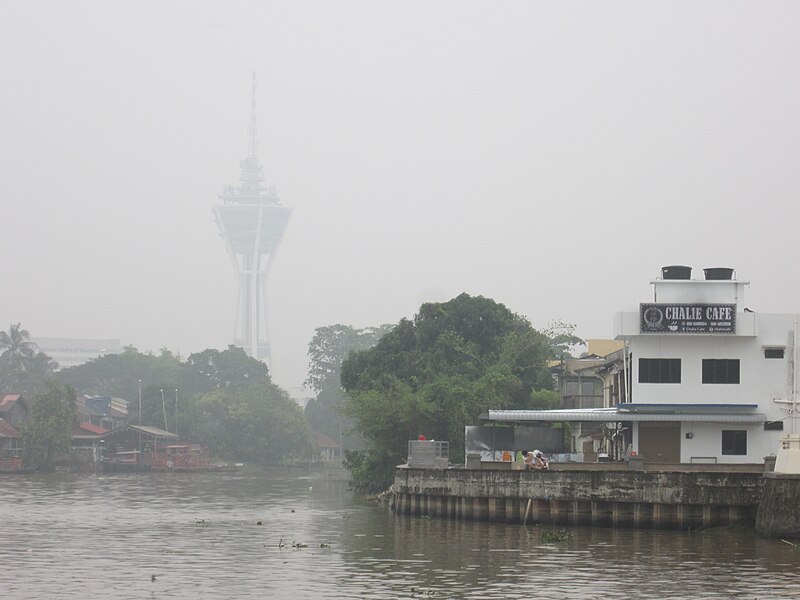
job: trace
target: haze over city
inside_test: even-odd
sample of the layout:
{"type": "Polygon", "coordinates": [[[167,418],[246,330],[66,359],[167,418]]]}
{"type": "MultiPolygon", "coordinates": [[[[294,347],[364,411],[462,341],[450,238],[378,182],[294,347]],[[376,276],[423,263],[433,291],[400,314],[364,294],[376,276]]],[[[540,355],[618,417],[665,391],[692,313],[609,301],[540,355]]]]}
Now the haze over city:
{"type": "Polygon", "coordinates": [[[611,337],[614,313],[651,298],[649,283],[664,265],[716,266],[734,267],[739,279],[752,281],[746,304],[758,312],[799,312],[800,287],[790,243],[797,237],[800,128],[798,71],[800,6],[792,2],[564,3],[520,2],[34,2],[5,3],[0,28],[0,177],[5,224],[0,261],[0,329],[18,321],[35,337],[116,338],[143,351],[165,347],[183,355],[232,343],[236,300],[235,274],[211,213],[225,184],[236,184],[247,147],[252,73],[256,73],[259,149],[265,180],[294,212],[270,274],[268,291],[273,380],[287,388],[298,388],[306,376],[306,349],[316,327],[342,323],[365,328],[412,317],[423,302],[448,300],[462,292],[491,297],[543,328],[551,319],[575,323],[581,338],[611,337]]]}

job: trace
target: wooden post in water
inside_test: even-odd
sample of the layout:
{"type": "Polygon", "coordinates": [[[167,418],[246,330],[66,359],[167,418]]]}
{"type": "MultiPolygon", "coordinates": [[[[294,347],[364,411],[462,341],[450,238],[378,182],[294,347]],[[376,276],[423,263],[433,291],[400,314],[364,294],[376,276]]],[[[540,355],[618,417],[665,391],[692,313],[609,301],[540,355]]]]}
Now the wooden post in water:
{"type": "Polygon", "coordinates": [[[523,526],[525,526],[530,512],[532,501],[532,499],[528,499],[523,521],[523,526]]]}

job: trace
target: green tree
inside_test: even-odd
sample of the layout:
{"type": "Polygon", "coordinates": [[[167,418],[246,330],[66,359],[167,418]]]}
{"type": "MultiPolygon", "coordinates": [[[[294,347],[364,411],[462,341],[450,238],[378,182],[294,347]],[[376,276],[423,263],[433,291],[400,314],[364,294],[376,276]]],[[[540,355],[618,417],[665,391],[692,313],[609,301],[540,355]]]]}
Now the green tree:
{"type": "Polygon", "coordinates": [[[480,414],[490,409],[530,408],[534,391],[552,389],[553,382],[546,364],[551,352],[548,339],[532,328],[526,319],[509,311],[505,306],[490,299],[462,294],[448,302],[423,304],[413,321],[403,320],[369,350],[352,353],[342,365],[341,382],[348,396],[343,409],[369,444],[366,451],[350,457],[348,464],[358,467],[358,472],[371,473],[369,480],[359,480],[353,471],[355,483],[366,489],[387,478],[385,473],[379,473],[388,458],[396,464],[405,458],[407,442],[423,432],[427,437],[450,441],[451,461],[463,460],[464,426],[475,423],[480,414]]]}
{"type": "Polygon", "coordinates": [[[46,392],[36,396],[29,407],[28,417],[22,429],[26,465],[36,470],[51,471],[55,468],[56,459],[70,452],[72,431],[76,423],[75,393],[72,388],[50,383],[46,392]]]}
{"type": "Polygon", "coordinates": [[[31,342],[29,332],[21,328],[21,323],[10,325],[8,332],[0,332],[0,392],[7,393],[18,393],[30,397],[46,390],[46,382],[53,374],[58,365],[51,357],[39,351],[35,343],[31,342]]]}
{"type": "MultiPolygon", "coordinates": [[[[104,396],[116,396],[133,402],[137,400],[140,381],[143,388],[171,390],[178,388],[178,372],[181,365],[180,359],[168,350],[162,349],[158,356],[148,353],[142,353],[132,346],[126,346],[122,353],[104,355],[81,365],[61,370],[56,375],[57,381],[64,385],[70,385],[82,393],[104,396]]],[[[157,401],[160,403],[160,394],[157,401]]]]}
{"type": "Polygon", "coordinates": [[[179,387],[189,395],[217,390],[234,389],[242,389],[270,381],[267,365],[263,362],[248,356],[241,347],[230,345],[226,350],[207,349],[198,353],[191,354],[179,368],[179,387]]]}
{"type": "Polygon", "coordinates": [[[550,349],[550,359],[559,360],[573,355],[574,347],[585,344],[584,340],[575,335],[576,325],[559,321],[551,321],[542,331],[543,335],[547,338],[550,349]]]}
{"type": "Polygon", "coordinates": [[[36,345],[30,341],[30,336],[28,331],[21,328],[21,323],[14,324],[12,323],[7,331],[0,331],[0,362],[13,368],[18,370],[22,370],[26,361],[34,357],[37,351],[36,345]]]}
{"type": "Polygon", "coordinates": [[[531,393],[531,401],[530,408],[536,410],[551,410],[560,408],[561,404],[561,398],[557,391],[550,390],[536,390],[531,393]]]}
{"type": "Polygon", "coordinates": [[[338,324],[330,326],[317,328],[308,348],[309,366],[305,385],[317,392],[317,396],[307,403],[305,414],[310,426],[314,432],[324,434],[331,438],[340,442],[344,449],[352,449],[359,446],[359,438],[353,434],[351,421],[340,412],[345,397],[340,384],[341,365],[350,353],[372,347],[392,327],[388,325],[358,329],[347,325],[338,324]]]}
{"type": "Polygon", "coordinates": [[[273,384],[263,382],[246,389],[220,389],[203,395],[197,399],[195,407],[196,415],[193,435],[204,440],[212,453],[238,460],[248,461],[263,465],[301,459],[307,460],[311,458],[312,444],[311,434],[300,407],[282,390],[273,384]]]}

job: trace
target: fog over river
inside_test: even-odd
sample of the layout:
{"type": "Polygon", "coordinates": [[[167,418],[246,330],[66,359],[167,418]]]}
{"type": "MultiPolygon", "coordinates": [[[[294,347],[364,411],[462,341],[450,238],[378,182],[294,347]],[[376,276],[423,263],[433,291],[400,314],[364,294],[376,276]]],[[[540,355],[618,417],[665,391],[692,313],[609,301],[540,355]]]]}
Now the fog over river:
{"type": "Polygon", "coordinates": [[[569,535],[563,542],[543,543],[541,534],[554,528],[399,517],[381,506],[357,500],[341,477],[330,473],[279,469],[206,474],[0,476],[0,521],[4,525],[0,550],[0,587],[3,597],[18,599],[111,598],[151,599],[304,598],[578,598],[800,598],[800,551],[779,540],[763,540],[747,529],[719,529],[691,532],[566,528],[569,535]]]}

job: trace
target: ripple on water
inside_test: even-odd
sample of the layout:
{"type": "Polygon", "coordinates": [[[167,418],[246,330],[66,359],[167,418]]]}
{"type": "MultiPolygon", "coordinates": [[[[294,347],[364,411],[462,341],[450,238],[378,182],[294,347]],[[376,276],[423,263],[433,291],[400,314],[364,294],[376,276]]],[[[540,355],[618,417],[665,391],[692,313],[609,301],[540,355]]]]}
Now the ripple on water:
{"type": "Polygon", "coordinates": [[[236,474],[76,477],[71,476],[3,478],[0,509],[4,543],[0,544],[0,590],[10,598],[258,598],[324,599],[355,597],[382,598],[645,598],[800,598],[800,554],[778,540],[761,540],[748,531],[674,532],[568,528],[569,539],[553,544],[541,544],[541,527],[396,517],[381,508],[352,498],[345,483],[320,474],[297,476],[289,471],[253,472],[236,474]]]}

